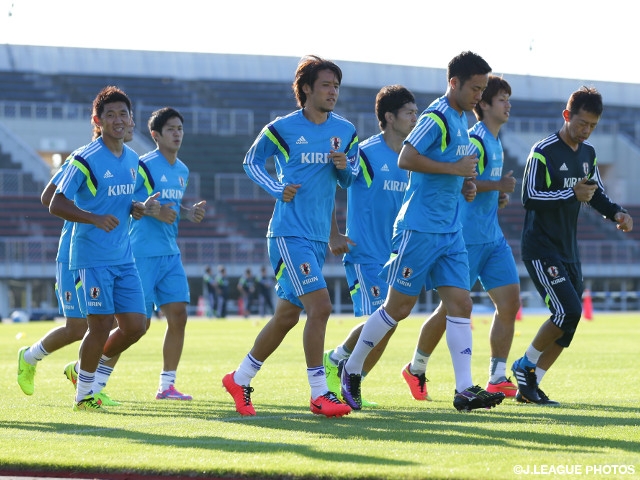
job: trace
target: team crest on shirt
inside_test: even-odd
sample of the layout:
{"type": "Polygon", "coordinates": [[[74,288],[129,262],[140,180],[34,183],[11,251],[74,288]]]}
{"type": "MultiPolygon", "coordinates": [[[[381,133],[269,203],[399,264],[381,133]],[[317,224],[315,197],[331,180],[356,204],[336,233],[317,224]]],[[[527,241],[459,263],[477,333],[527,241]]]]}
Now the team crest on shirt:
{"type": "Polygon", "coordinates": [[[330,141],[331,145],[331,148],[334,150],[339,150],[341,146],[341,141],[340,137],[331,137],[330,141]]]}
{"type": "Polygon", "coordinates": [[[99,287],[91,287],[90,292],[90,297],[93,299],[97,299],[100,295],[101,292],[99,287]]]}
{"type": "Polygon", "coordinates": [[[554,278],[558,277],[559,273],[559,269],[555,266],[551,266],[547,268],[547,272],[550,277],[553,278],[554,278]]]}
{"type": "Polygon", "coordinates": [[[305,262],[305,263],[300,264],[299,269],[300,267],[300,271],[305,275],[310,275],[311,273],[311,268],[310,264],[305,262]]]}
{"type": "Polygon", "coordinates": [[[130,171],[133,181],[134,180],[136,179],[136,170],[133,168],[131,168],[130,171]]]}
{"type": "Polygon", "coordinates": [[[185,185],[185,181],[183,177],[179,177],[178,180],[181,187],[184,187],[185,185]]]}
{"type": "Polygon", "coordinates": [[[66,302],[70,302],[72,298],[72,295],[70,291],[65,291],[64,293],[64,297],[66,302]]]}
{"type": "Polygon", "coordinates": [[[411,268],[407,267],[403,267],[402,272],[402,277],[406,279],[407,279],[412,276],[413,271],[411,268]]]}
{"type": "Polygon", "coordinates": [[[585,175],[588,175],[589,173],[589,164],[586,162],[584,162],[583,165],[583,170],[585,175]]]}
{"type": "Polygon", "coordinates": [[[373,297],[379,297],[380,295],[380,290],[379,286],[372,286],[370,290],[373,297]]]}

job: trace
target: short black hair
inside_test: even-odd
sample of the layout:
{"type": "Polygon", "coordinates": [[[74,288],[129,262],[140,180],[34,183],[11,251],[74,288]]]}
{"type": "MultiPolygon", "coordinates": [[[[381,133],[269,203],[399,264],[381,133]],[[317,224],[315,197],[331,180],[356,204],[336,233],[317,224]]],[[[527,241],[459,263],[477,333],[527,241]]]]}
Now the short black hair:
{"type": "MultiPolygon", "coordinates": [[[[494,97],[502,90],[510,96],[511,96],[512,91],[509,83],[501,77],[493,75],[490,75],[486,89],[483,91],[481,101],[483,101],[489,105],[491,105],[494,97]]],[[[478,120],[482,120],[484,115],[479,101],[474,108],[475,115],[478,120]]]]}
{"type": "Polygon", "coordinates": [[[302,108],[305,106],[307,98],[302,88],[306,84],[312,88],[318,77],[319,71],[326,70],[331,70],[336,76],[340,84],[342,80],[342,70],[333,62],[314,55],[307,55],[300,60],[296,69],[294,81],[292,87],[295,96],[299,107],[302,108]]]}
{"type": "Polygon", "coordinates": [[[161,133],[164,126],[168,120],[175,117],[179,118],[182,123],[184,123],[184,119],[182,115],[175,109],[171,107],[165,107],[160,109],[153,112],[150,117],[148,123],[148,127],[150,132],[157,131],[155,132],[161,133]]]}
{"type": "Polygon", "coordinates": [[[415,97],[408,89],[401,85],[390,85],[382,87],[376,96],[375,112],[379,122],[380,129],[383,130],[386,128],[386,123],[385,113],[390,112],[396,115],[399,109],[408,103],[415,103],[415,97]]]}
{"type": "Polygon", "coordinates": [[[571,116],[578,114],[581,109],[587,112],[592,113],[599,117],[602,115],[603,109],[603,102],[601,94],[593,87],[582,86],[580,89],[572,93],[567,103],[566,108],[570,113],[571,116]]]}
{"type": "Polygon", "coordinates": [[[476,75],[484,75],[490,73],[492,69],[486,61],[479,55],[470,51],[464,51],[455,57],[449,62],[447,70],[447,79],[450,80],[454,77],[457,77],[460,81],[462,85],[473,76],[476,75]]]}

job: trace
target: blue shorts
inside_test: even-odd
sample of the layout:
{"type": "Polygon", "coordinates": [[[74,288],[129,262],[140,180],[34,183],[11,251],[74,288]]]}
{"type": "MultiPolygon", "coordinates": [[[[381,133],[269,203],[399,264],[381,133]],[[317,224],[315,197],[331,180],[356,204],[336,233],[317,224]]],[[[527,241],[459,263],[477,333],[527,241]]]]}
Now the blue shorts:
{"type": "Polygon", "coordinates": [[[300,237],[274,237],[268,239],[268,251],[271,264],[274,270],[277,282],[276,291],[278,297],[286,300],[303,309],[302,304],[298,298],[302,295],[328,287],[322,273],[328,243],[310,240],[300,237]]]}
{"type": "Polygon", "coordinates": [[[55,291],[59,308],[59,314],[67,318],[84,318],[79,305],[76,288],[79,287],[79,278],[75,275],[73,271],[69,270],[68,262],[57,262],[56,267],[56,278],[55,291]]]}
{"type": "Polygon", "coordinates": [[[388,285],[381,280],[379,274],[382,269],[383,265],[379,264],[356,264],[349,262],[345,262],[344,267],[354,310],[354,316],[359,317],[365,315],[369,316],[384,303],[388,290],[388,285]]]}
{"type": "Polygon", "coordinates": [[[427,233],[408,230],[403,230],[393,235],[391,257],[380,273],[380,277],[386,280],[388,284],[401,293],[412,296],[419,296],[423,286],[428,290],[448,286],[469,290],[469,269],[467,252],[461,231],[442,234],[427,233]]]}
{"type": "Polygon", "coordinates": [[[144,296],[141,283],[135,263],[129,263],[120,265],[105,267],[85,268],[77,271],[81,281],[81,287],[78,291],[78,299],[82,313],[86,316],[92,314],[107,315],[105,314],[135,313],[146,314],[144,296]]]}
{"type": "Polygon", "coordinates": [[[510,247],[503,236],[500,240],[483,244],[467,245],[470,276],[470,288],[472,288],[478,279],[479,279],[485,291],[512,284],[519,284],[519,276],[513,255],[510,247]]]}
{"type": "Polygon", "coordinates": [[[187,277],[182,263],[180,254],[175,255],[151,257],[141,257],[136,259],[136,264],[145,296],[145,302],[148,319],[152,317],[154,312],[154,305],[158,307],[171,303],[181,302],[190,303],[190,292],[187,277]]]}

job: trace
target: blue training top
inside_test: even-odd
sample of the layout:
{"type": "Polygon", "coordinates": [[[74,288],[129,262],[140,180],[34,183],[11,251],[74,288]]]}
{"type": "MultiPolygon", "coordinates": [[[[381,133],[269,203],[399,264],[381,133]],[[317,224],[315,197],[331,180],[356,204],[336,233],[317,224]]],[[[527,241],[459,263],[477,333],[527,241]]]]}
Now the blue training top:
{"type": "Polygon", "coordinates": [[[357,155],[358,140],[355,128],[351,123],[339,115],[330,112],[326,121],[319,125],[307,120],[301,109],[268,124],[257,137],[244,159],[243,167],[248,176],[277,200],[274,209],[266,237],[294,236],[316,241],[328,242],[335,199],[336,183],[345,189],[352,184],[358,173],[357,155]],[[331,150],[345,152],[348,160],[347,168],[339,171],[328,156],[331,150]],[[292,202],[282,202],[283,189],[289,184],[301,184],[292,202]],[[277,180],[271,177],[266,168],[266,160],[274,156],[277,180]]]}
{"type": "Polygon", "coordinates": [[[358,264],[384,264],[388,259],[392,249],[393,224],[402,202],[408,181],[408,171],[398,168],[398,154],[388,146],[384,139],[383,134],[379,133],[360,143],[359,160],[360,170],[354,183],[347,192],[347,222],[346,235],[357,244],[349,247],[349,252],[343,256],[343,261],[358,264]]]}
{"type": "MultiPolygon", "coordinates": [[[[498,202],[499,192],[495,190],[478,193],[472,202],[462,201],[463,215],[463,233],[466,244],[482,244],[492,242],[501,238],[503,234],[498,221],[498,202]]],[[[501,180],[504,161],[504,156],[501,141],[490,132],[482,121],[478,121],[469,131],[471,142],[475,148],[478,156],[477,170],[478,174],[477,179],[496,181],[501,180]]]]}
{"type": "MultiPolygon", "coordinates": [[[[408,187],[403,200],[403,204],[396,220],[395,230],[412,230],[428,233],[452,233],[462,229],[460,206],[462,199],[460,195],[464,177],[452,175],[411,172],[408,187]]],[[[436,161],[454,163],[470,153],[471,149],[468,133],[468,122],[465,112],[459,113],[450,106],[445,95],[434,101],[421,115],[416,125],[405,141],[410,144],[422,155],[436,161]]]]}
{"type": "Polygon", "coordinates": [[[156,149],[140,157],[134,200],[143,202],[150,196],[159,192],[160,196],[156,199],[162,204],[175,203],[171,208],[177,212],[177,216],[173,223],[169,224],[152,217],[145,216],[139,220],[131,219],[129,230],[133,252],[135,258],[175,255],[180,253],[177,243],[178,225],[180,218],[180,205],[188,183],[189,173],[188,167],[178,158],[172,166],[160,150],[156,149]]]}
{"type": "MultiPolygon", "coordinates": [[[[64,220],[58,245],[58,250],[56,260],[59,263],[65,263],[68,265],[70,258],[70,252],[69,254],[73,223],[66,220],[64,220]]],[[[71,160],[76,152],[73,152],[65,161],[54,175],[52,178],[51,183],[57,186],[71,160]]]]}
{"type": "Polygon", "coordinates": [[[121,156],[117,157],[107,148],[101,137],[77,151],[60,180],[56,192],[64,194],[67,199],[73,200],[78,208],[100,215],[112,214],[118,218],[120,224],[108,233],[88,223],[74,223],[70,249],[70,269],[75,270],[83,268],[101,267],[129,263],[134,261],[128,232],[129,220],[139,161],[138,155],[124,144],[121,156]]]}

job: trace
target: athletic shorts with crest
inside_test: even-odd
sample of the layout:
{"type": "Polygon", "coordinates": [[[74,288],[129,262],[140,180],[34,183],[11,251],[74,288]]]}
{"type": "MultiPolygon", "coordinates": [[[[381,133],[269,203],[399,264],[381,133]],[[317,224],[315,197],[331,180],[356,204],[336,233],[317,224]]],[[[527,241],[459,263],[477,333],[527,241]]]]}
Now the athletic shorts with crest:
{"type": "Polygon", "coordinates": [[[511,248],[503,236],[501,238],[493,242],[478,244],[467,245],[469,267],[470,271],[470,287],[471,289],[479,278],[485,292],[503,286],[519,283],[519,276],[511,248]]]}
{"type": "Polygon", "coordinates": [[[73,271],[69,270],[68,262],[57,262],[56,267],[56,278],[55,291],[58,302],[59,310],[59,314],[67,318],[86,318],[82,312],[78,300],[77,289],[80,281],[78,277],[73,271]]]}
{"type": "Polygon", "coordinates": [[[378,276],[383,266],[379,264],[356,264],[349,262],[345,262],[344,266],[350,294],[353,303],[354,315],[358,317],[366,315],[369,316],[384,303],[388,290],[388,285],[378,276]]]}
{"type": "Polygon", "coordinates": [[[144,296],[140,279],[135,263],[129,263],[114,266],[79,269],[76,273],[80,278],[81,286],[78,290],[78,299],[83,315],[95,314],[102,315],[124,313],[138,313],[146,315],[144,296]]]}
{"type": "Polygon", "coordinates": [[[380,277],[386,280],[387,284],[401,293],[411,296],[418,296],[424,286],[428,290],[446,286],[469,290],[469,268],[467,251],[461,231],[450,233],[427,233],[409,230],[402,230],[394,234],[392,241],[392,254],[380,273],[380,277]]]}
{"type": "Polygon", "coordinates": [[[154,305],[158,307],[171,303],[190,303],[190,292],[187,277],[182,263],[180,254],[172,255],[149,257],[140,257],[136,258],[136,264],[145,296],[145,301],[147,317],[151,318],[154,312],[154,305]]]}
{"type": "Polygon", "coordinates": [[[288,301],[303,309],[299,297],[305,294],[322,289],[327,286],[322,273],[328,243],[310,240],[300,237],[269,237],[268,242],[268,253],[277,281],[276,292],[279,297],[288,301]]]}

